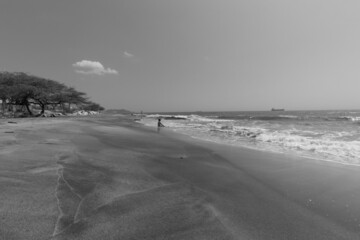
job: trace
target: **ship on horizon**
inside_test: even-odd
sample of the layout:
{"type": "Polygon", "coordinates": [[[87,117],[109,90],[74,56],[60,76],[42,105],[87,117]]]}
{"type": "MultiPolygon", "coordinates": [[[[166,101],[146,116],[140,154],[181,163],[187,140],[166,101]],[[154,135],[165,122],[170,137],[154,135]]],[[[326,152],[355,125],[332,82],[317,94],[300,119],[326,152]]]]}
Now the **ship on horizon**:
{"type": "Polygon", "coordinates": [[[271,111],[285,111],[285,109],[280,109],[272,108],[271,111]]]}

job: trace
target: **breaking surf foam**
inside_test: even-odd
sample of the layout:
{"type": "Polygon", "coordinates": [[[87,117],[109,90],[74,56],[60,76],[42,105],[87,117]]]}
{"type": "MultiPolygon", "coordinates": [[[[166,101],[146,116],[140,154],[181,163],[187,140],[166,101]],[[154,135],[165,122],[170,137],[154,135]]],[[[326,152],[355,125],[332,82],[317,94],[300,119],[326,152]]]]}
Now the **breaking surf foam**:
{"type": "Polygon", "coordinates": [[[263,150],[296,154],[302,156],[348,164],[360,165],[360,130],[358,125],[360,118],[360,111],[350,112],[338,111],[334,112],[318,111],[312,112],[292,112],[279,114],[272,112],[223,112],[219,113],[183,114],[176,115],[166,114],[154,114],[146,116],[140,122],[148,126],[156,126],[156,120],[161,117],[164,125],[176,131],[192,136],[192,137],[215,142],[241,146],[263,150]]]}

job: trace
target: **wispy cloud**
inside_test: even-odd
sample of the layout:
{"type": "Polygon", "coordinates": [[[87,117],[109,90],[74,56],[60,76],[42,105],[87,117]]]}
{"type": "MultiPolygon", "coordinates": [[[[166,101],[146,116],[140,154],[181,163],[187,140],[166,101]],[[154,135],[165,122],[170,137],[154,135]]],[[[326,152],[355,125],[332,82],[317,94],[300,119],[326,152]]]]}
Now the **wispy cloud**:
{"type": "Polygon", "coordinates": [[[89,74],[89,75],[93,74],[97,75],[114,74],[118,74],[118,71],[115,70],[110,68],[106,68],[99,62],[97,61],[84,60],[77,62],[72,65],[75,69],[76,72],[82,74],[89,74]]]}
{"type": "Polygon", "coordinates": [[[124,51],[123,56],[126,58],[133,58],[134,56],[134,55],[126,51],[124,51]]]}

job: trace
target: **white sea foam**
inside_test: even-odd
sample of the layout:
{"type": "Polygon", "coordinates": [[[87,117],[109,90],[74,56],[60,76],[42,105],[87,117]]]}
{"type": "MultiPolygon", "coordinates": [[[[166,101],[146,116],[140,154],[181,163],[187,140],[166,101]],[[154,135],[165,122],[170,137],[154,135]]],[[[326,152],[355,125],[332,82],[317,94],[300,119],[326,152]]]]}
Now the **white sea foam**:
{"type": "Polygon", "coordinates": [[[332,158],[336,159],[337,161],[353,163],[360,164],[360,159],[356,156],[360,156],[360,141],[348,141],[346,142],[332,139],[329,133],[326,137],[318,138],[314,138],[296,135],[292,135],[291,133],[283,131],[278,132],[263,133],[258,136],[257,140],[271,144],[289,150],[293,150],[304,153],[304,155],[308,155],[312,154],[317,157],[332,158]]]}
{"type": "Polygon", "coordinates": [[[227,119],[218,119],[217,117],[213,116],[209,116],[205,117],[197,115],[190,115],[189,118],[190,121],[195,122],[193,121],[202,122],[213,122],[211,123],[216,122],[214,123],[219,122],[232,122],[235,120],[227,119]]]}
{"type": "Polygon", "coordinates": [[[182,119],[186,119],[190,116],[186,115],[177,115],[161,114],[150,114],[145,116],[148,118],[152,118],[156,119],[161,118],[169,118],[182,119]]]}
{"type": "MultiPolygon", "coordinates": [[[[278,116],[282,118],[294,119],[297,121],[279,119],[275,121],[269,117],[269,121],[245,119],[219,119],[215,116],[210,117],[195,115],[165,115],[155,114],[141,120],[141,122],[146,125],[155,127],[157,122],[157,118],[163,117],[163,124],[167,127],[179,132],[189,135],[193,137],[225,144],[237,145],[265,150],[281,152],[291,152],[303,156],[350,164],[360,164],[360,129],[355,125],[350,122],[320,120],[328,116],[317,118],[313,121],[291,114],[278,116]],[[306,119],[306,122],[301,122],[301,119],[306,119]]],[[[344,116],[344,119],[354,121],[360,121],[360,117],[354,116],[344,116]]]]}
{"type": "Polygon", "coordinates": [[[290,115],[279,115],[279,117],[285,118],[289,118],[294,119],[298,118],[298,116],[290,115]]]}
{"type": "Polygon", "coordinates": [[[345,120],[349,120],[355,122],[360,121],[360,117],[358,116],[341,116],[340,118],[345,120]]]}

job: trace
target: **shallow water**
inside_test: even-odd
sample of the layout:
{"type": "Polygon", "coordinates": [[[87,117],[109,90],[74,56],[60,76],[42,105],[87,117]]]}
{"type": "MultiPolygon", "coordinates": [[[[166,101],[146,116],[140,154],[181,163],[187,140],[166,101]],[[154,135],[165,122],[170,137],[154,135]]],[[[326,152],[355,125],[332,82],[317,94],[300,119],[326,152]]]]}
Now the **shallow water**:
{"type": "Polygon", "coordinates": [[[169,113],[149,114],[142,118],[140,122],[148,126],[156,126],[157,119],[161,118],[164,125],[178,132],[192,136],[192,137],[215,142],[252,148],[269,151],[289,153],[307,157],[348,164],[360,165],[360,110],[350,111],[283,111],[273,112],[269,111],[257,112],[208,112],[186,113],[169,113]]]}

